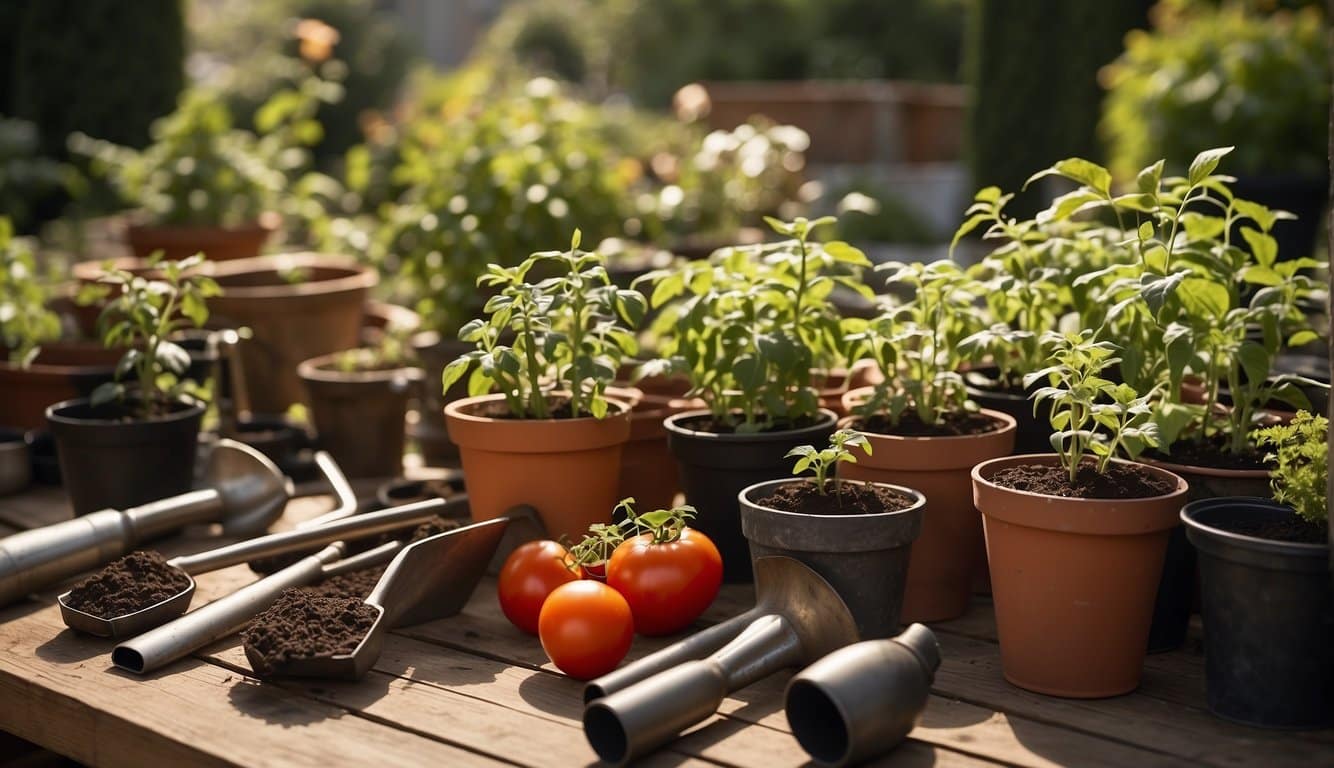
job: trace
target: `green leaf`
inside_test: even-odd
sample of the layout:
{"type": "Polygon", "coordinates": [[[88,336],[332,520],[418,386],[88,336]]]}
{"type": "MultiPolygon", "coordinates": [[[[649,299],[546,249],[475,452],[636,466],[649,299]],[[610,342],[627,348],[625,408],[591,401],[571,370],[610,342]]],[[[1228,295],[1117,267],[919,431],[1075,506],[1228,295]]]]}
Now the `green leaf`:
{"type": "Polygon", "coordinates": [[[1270,267],[1277,261],[1277,242],[1273,236],[1261,232],[1249,227],[1242,227],[1241,233],[1248,244],[1258,263],[1264,267],[1270,267]]]}
{"type": "Polygon", "coordinates": [[[1298,347],[1318,341],[1320,337],[1314,330],[1308,329],[1304,329],[1296,332],[1288,339],[1287,345],[1290,347],[1298,347]]]}
{"type": "Polygon", "coordinates": [[[1039,172],[1030,177],[1024,184],[1025,189],[1034,181],[1050,175],[1058,175],[1089,187],[1100,194],[1104,198],[1110,198],[1110,189],[1112,178],[1109,171],[1096,163],[1079,158],[1069,158],[1058,162],[1049,168],[1039,172]]]}
{"type": "Polygon", "coordinates": [[[457,358],[445,366],[442,375],[442,391],[447,391],[457,382],[462,378],[472,364],[472,359],[466,356],[457,358]]]}
{"type": "Polygon", "coordinates": [[[1165,161],[1161,159],[1154,164],[1143,169],[1137,174],[1136,181],[1137,188],[1141,193],[1150,194],[1156,194],[1160,185],[1165,163],[1165,161]]]}
{"type": "Polygon", "coordinates": [[[116,382],[106,382],[95,388],[90,397],[90,404],[95,407],[114,401],[122,399],[124,392],[124,386],[116,382]]]}
{"type": "Polygon", "coordinates": [[[1206,278],[1189,277],[1181,281],[1180,287],[1176,294],[1188,312],[1197,317],[1212,317],[1220,320],[1230,308],[1230,297],[1227,287],[1206,278]]]}
{"type": "Polygon", "coordinates": [[[1234,150],[1232,146],[1210,149],[1199,153],[1190,164],[1187,176],[1188,182],[1192,187],[1201,183],[1214,172],[1223,157],[1234,150]]]}

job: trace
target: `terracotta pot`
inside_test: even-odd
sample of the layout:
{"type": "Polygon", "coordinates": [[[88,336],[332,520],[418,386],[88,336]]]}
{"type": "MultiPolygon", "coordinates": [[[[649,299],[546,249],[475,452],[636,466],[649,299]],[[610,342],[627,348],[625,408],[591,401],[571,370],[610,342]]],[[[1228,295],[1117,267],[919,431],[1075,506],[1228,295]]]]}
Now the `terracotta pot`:
{"type": "Polygon", "coordinates": [[[1015,490],[994,484],[990,479],[1000,469],[1023,464],[1057,464],[1060,458],[1051,453],[997,458],[978,465],[972,471],[975,504],[982,513],[990,566],[1003,674],[1011,684],[1039,693],[1075,698],[1103,698],[1133,691],[1139,684],[1156,593],[1168,538],[1187,495],[1186,480],[1159,468],[1143,466],[1177,484],[1173,493],[1141,499],[1071,499],[1015,490]]]}
{"type": "Polygon", "coordinates": [[[422,323],[420,315],[407,307],[369,299],[363,309],[363,317],[362,338],[364,346],[372,346],[381,339],[385,330],[392,326],[405,332],[414,334],[419,331],[422,323]]]}
{"type": "Polygon", "coordinates": [[[623,450],[619,493],[621,497],[635,497],[640,512],[671,507],[677,495],[682,492],[679,470],[668,444],[668,434],[664,424],[665,419],[677,413],[704,406],[700,400],[643,394],[633,408],[631,422],[631,435],[623,450]]]}
{"type": "Polygon", "coordinates": [[[405,437],[405,421],[408,399],[421,384],[424,376],[420,368],[404,367],[381,370],[341,371],[337,364],[340,352],[301,362],[297,372],[306,387],[312,420],[316,428],[318,445],[331,453],[344,473],[351,478],[393,477],[401,474],[405,437]]]}
{"type": "Polygon", "coordinates": [[[450,436],[459,447],[469,493],[472,516],[477,521],[494,519],[516,505],[529,504],[537,509],[551,539],[565,535],[577,541],[592,523],[609,522],[618,497],[622,447],[630,437],[631,421],[630,406],[611,399],[613,412],[603,419],[586,418],[533,420],[484,417],[475,413],[482,404],[503,401],[503,396],[494,394],[457,400],[444,408],[450,436]]]}
{"type": "Polygon", "coordinates": [[[97,321],[107,302],[102,300],[80,305],[74,299],[79,289],[85,285],[97,284],[106,272],[105,266],[109,260],[114,268],[136,275],[150,277],[159,277],[160,273],[148,265],[147,259],[134,256],[125,256],[107,260],[94,260],[78,262],[72,265],[70,275],[74,279],[74,283],[61,308],[73,316],[81,334],[90,338],[97,338],[97,321]]]}
{"type": "Polygon", "coordinates": [[[883,380],[872,361],[862,360],[847,368],[837,368],[830,370],[822,376],[817,377],[816,384],[821,407],[832,411],[841,418],[850,414],[843,398],[851,389],[858,388],[883,380]]]}
{"type": "Polygon", "coordinates": [[[342,257],[311,253],[298,253],[237,260],[214,265],[213,275],[225,293],[210,300],[211,322],[228,327],[250,327],[254,336],[240,346],[251,407],[257,413],[282,413],[293,403],[303,400],[304,390],[296,371],[301,361],[357,346],[360,337],[363,308],[369,291],[379,280],[374,270],[342,257]],[[291,269],[305,271],[304,279],[296,283],[284,279],[284,271],[291,269]]]}
{"type": "MultiPolygon", "coordinates": [[[[973,503],[970,473],[975,464],[1011,453],[1015,432],[1015,419],[999,411],[982,411],[1002,426],[991,433],[953,437],[910,437],[864,432],[873,449],[870,456],[857,449],[857,463],[842,463],[837,470],[841,478],[907,486],[923,493],[926,500],[922,531],[912,548],[902,617],[905,623],[946,621],[966,613],[978,571],[986,569],[986,551],[981,518],[973,503]]],[[[856,419],[852,417],[841,420],[840,427],[849,428],[856,419]]],[[[859,391],[849,393],[848,401],[854,400],[859,391]]]]}
{"type": "Polygon", "coordinates": [[[271,228],[256,223],[231,228],[211,226],[177,226],[129,225],[126,229],[126,240],[136,256],[146,258],[160,250],[167,260],[181,260],[202,251],[210,261],[216,262],[258,257],[272,232],[271,228]]]}
{"type": "Polygon", "coordinates": [[[46,426],[46,408],[55,403],[89,396],[96,387],[113,379],[115,366],[124,351],[119,349],[106,349],[94,342],[45,344],[32,364],[26,370],[8,362],[7,356],[0,355],[0,425],[23,430],[40,429],[46,426]]]}

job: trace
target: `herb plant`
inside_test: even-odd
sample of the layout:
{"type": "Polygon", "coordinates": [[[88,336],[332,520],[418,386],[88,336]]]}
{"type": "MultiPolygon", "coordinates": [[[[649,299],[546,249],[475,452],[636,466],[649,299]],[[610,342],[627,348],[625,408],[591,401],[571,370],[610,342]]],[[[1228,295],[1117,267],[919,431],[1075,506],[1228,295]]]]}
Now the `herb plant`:
{"type": "Polygon", "coordinates": [[[1050,332],[1043,337],[1053,364],[1026,377],[1026,386],[1046,378],[1050,383],[1036,390],[1032,396],[1034,403],[1051,401],[1051,444],[1073,484],[1087,456],[1093,457],[1093,466],[1099,474],[1105,473],[1113,457],[1120,452],[1133,459],[1146,449],[1157,445],[1156,426],[1153,422],[1149,396],[1139,396],[1131,386],[1102,378],[1102,373],[1117,362],[1115,344],[1093,340],[1092,332],[1087,330],[1078,334],[1050,332]]]}
{"type": "Polygon", "coordinates": [[[984,292],[983,285],[969,278],[955,262],[943,260],[925,264],[889,263],[881,266],[889,270],[888,286],[906,291],[911,298],[888,305],[880,316],[870,321],[848,319],[849,359],[873,358],[883,374],[883,382],[876,385],[871,397],[855,411],[864,419],[883,413],[895,427],[906,413],[912,413],[924,425],[937,425],[946,415],[977,409],[968,398],[962,375],[958,372],[969,348],[964,343],[978,331],[982,321],[976,304],[984,292]]]}
{"type": "Polygon", "coordinates": [[[834,493],[837,498],[841,498],[842,486],[836,471],[838,463],[856,463],[857,459],[850,449],[861,448],[868,455],[872,455],[872,447],[864,434],[851,429],[840,429],[831,435],[829,447],[819,450],[810,445],[797,446],[787,453],[786,457],[797,457],[791,473],[795,475],[811,470],[814,475],[814,483],[820,495],[827,495],[831,482],[834,487],[834,493]]]}
{"type": "Polygon", "coordinates": [[[107,263],[98,288],[109,289],[112,296],[99,317],[98,323],[104,347],[127,347],[115,370],[115,380],[99,386],[90,396],[95,407],[116,400],[126,401],[140,419],[150,419],[168,414],[172,404],[186,391],[180,377],[190,365],[189,353],[169,339],[172,334],[188,326],[201,327],[208,318],[207,299],[221,294],[221,289],[213,280],[196,270],[205,262],[201,254],[178,261],[163,261],[156,257],[150,258],[150,267],[160,273],[160,277],[137,276],[107,263]],[[122,380],[131,374],[135,383],[131,390],[122,380]]]}
{"type": "Polygon", "coordinates": [[[704,399],[717,427],[743,433],[785,428],[817,417],[819,397],[812,385],[812,371],[830,367],[844,349],[840,319],[826,298],[838,283],[871,297],[869,289],[847,270],[871,266],[861,251],[841,241],[820,243],[810,240],[814,229],[834,223],[833,216],[810,221],[801,217],[789,223],[767,219],[773,230],[790,238],[779,242],[721,249],[705,260],[694,261],[677,268],[653,272],[640,279],[652,284],[651,306],[664,309],[654,326],[662,359],[640,369],[642,374],[681,373],[690,380],[690,395],[704,399]]]}
{"type": "Polygon", "coordinates": [[[514,418],[552,419],[552,396],[568,397],[571,418],[588,414],[601,419],[609,413],[605,390],[626,357],[636,354],[639,346],[633,331],[642,320],[646,309],[644,297],[636,290],[619,288],[611,283],[601,254],[579,250],[581,234],[575,229],[569,252],[549,251],[535,253],[516,267],[506,268],[492,264],[477,283],[500,290],[484,306],[489,318],[470,321],[460,331],[460,339],[478,347],[454,360],[443,371],[443,386],[446,390],[472,368],[468,385],[470,394],[477,395],[496,390],[502,394],[514,418]],[[554,276],[529,283],[529,272],[548,268],[555,272],[554,276]],[[501,341],[506,332],[513,332],[512,344],[501,341]]]}
{"type": "Polygon", "coordinates": [[[61,333],[60,317],[46,306],[51,294],[37,273],[34,254],[27,244],[14,236],[10,220],[0,216],[0,340],[7,349],[9,362],[22,368],[29,367],[38,354],[42,343],[58,339],[61,333]]]}
{"type": "Polygon", "coordinates": [[[1328,455],[1328,418],[1303,410],[1298,412],[1289,424],[1268,427],[1254,432],[1259,445],[1273,449],[1265,459],[1275,464],[1271,483],[1275,499],[1290,506],[1301,517],[1309,523],[1316,524],[1326,521],[1328,516],[1327,495],[1328,455]]]}

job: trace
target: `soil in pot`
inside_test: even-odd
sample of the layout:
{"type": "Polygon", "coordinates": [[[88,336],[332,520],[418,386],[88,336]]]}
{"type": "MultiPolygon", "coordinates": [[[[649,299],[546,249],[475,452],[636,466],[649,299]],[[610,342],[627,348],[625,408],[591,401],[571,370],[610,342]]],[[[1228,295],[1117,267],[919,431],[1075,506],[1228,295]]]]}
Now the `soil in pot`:
{"type": "Polygon", "coordinates": [[[1072,484],[1054,455],[1050,454],[998,458],[980,464],[972,470],[974,496],[984,522],[1004,675],[1014,685],[1040,693],[1077,698],[1098,698],[1128,693],[1139,684],[1156,594],[1168,540],[1186,493],[1186,482],[1168,471],[1146,465],[1113,461],[1110,481],[1100,481],[1083,470],[1072,484]],[[1081,492],[1102,493],[1102,498],[1068,495],[1081,492]]]}
{"type": "Polygon", "coordinates": [[[315,597],[294,588],[284,591],[277,601],[253,621],[242,637],[247,656],[255,666],[254,672],[261,677],[268,677],[277,666],[296,659],[326,658],[355,651],[379,616],[379,612],[358,597],[315,597]]]}
{"type": "Polygon", "coordinates": [[[75,514],[81,515],[106,508],[122,509],[190,491],[193,484],[197,439],[205,407],[192,402],[174,402],[167,415],[147,420],[136,419],[132,410],[122,403],[109,403],[94,407],[88,400],[73,400],[51,406],[47,412],[48,423],[56,442],[61,474],[75,514]]]}
{"type": "Polygon", "coordinates": [[[172,566],[157,552],[137,551],[111,563],[95,574],[73,587],[66,602],[69,607],[103,619],[112,619],[142,610],[181,593],[190,586],[190,581],[180,570],[172,566]]]}
{"type": "Polygon", "coordinates": [[[741,526],[752,558],[779,555],[795,558],[821,575],[840,595],[852,613],[862,639],[890,637],[898,633],[905,586],[909,569],[909,553],[922,528],[924,499],[919,492],[898,486],[840,481],[839,501],[831,492],[822,496],[811,480],[771,480],[745,488],[739,496],[741,526]]]}
{"type": "Polygon", "coordinates": [[[577,541],[592,523],[609,522],[619,488],[622,445],[629,439],[631,426],[629,406],[612,398],[607,418],[559,418],[562,412],[569,416],[569,403],[551,402],[554,419],[513,419],[500,395],[486,395],[452,402],[445,409],[451,439],[458,445],[467,481],[472,517],[479,522],[502,516],[513,507],[525,504],[535,507],[552,538],[567,536],[577,541]]]}
{"type": "Polygon", "coordinates": [[[1210,711],[1222,718],[1251,725],[1275,728],[1319,728],[1334,725],[1334,600],[1328,570],[1329,551],[1325,527],[1304,522],[1289,508],[1271,501],[1240,497],[1199,500],[1188,504],[1180,513],[1190,539],[1199,552],[1204,632],[1207,700],[1210,711]]]}
{"type": "Polygon", "coordinates": [[[687,411],[668,418],[663,424],[668,432],[668,446],[678,464],[686,502],[696,508],[697,516],[692,524],[712,539],[723,557],[724,579],[728,583],[749,582],[753,579],[749,545],[743,533],[739,515],[738,494],[747,487],[764,481],[789,478],[793,459],[785,457],[789,450],[800,445],[825,445],[837,426],[833,412],[822,411],[819,419],[793,428],[755,433],[736,433],[725,425],[716,425],[709,411],[687,411]]]}
{"type": "MultiPolygon", "coordinates": [[[[923,493],[926,498],[922,532],[912,547],[903,614],[904,622],[933,622],[954,619],[966,612],[978,581],[988,572],[981,516],[974,505],[969,474],[975,464],[1011,453],[1015,430],[1014,420],[1006,414],[987,410],[969,414],[951,414],[936,425],[925,425],[912,414],[905,414],[897,426],[878,416],[865,420],[853,417],[839,423],[865,433],[873,449],[869,456],[857,450],[857,463],[839,465],[839,477],[907,486],[923,493]]],[[[854,400],[862,390],[854,390],[848,398],[854,400]]]]}

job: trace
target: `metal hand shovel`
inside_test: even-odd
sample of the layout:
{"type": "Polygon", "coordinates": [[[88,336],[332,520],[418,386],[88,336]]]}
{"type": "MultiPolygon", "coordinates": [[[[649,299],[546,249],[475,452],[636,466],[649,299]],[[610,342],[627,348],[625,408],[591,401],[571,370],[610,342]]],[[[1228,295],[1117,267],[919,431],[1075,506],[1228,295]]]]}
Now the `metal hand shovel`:
{"type": "MultiPolygon", "coordinates": [[[[134,612],[108,619],[89,614],[68,605],[69,591],[59,596],[62,617],[68,627],[93,635],[116,638],[132,637],[183,615],[189,609],[196,587],[193,576],[246,562],[255,558],[273,556],[306,549],[346,539],[364,537],[417,525],[447,511],[452,503],[441,500],[431,500],[370,514],[341,519],[318,526],[307,527],[261,537],[196,554],[174,558],[167,563],[179,570],[189,583],[182,591],[155,604],[134,612]]],[[[466,501],[452,500],[453,506],[466,505],[466,501]]]]}
{"type": "Polygon", "coordinates": [[[583,720],[585,734],[594,750],[607,763],[623,765],[674,739],[681,731],[713,715],[727,694],[782,669],[804,664],[859,639],[856,621],[838,593],[813,570],[792,558],[773,556],[754,559],[758,614],[728,643],[705,659],[691,660],[591,702],[585,709],[583,720]]]}
{"type": "Polygon", "coordinates": [[[247,645],[245,650],[252,669],[267,676],[291,676],[354,680],[363,677],[380,657],[386,632],[396,627],[417,624],[457,614],[468,601],[507,529],[520,524],[532,526],[530,538],[542,537],[546,533],[532,509],[526,507],[512,511],[510,515],[452,530],[408,545],[393,560],[365,602],[380,614],[352,653],[287,660],[269,668],[247,645]]]}
{"type": "Polygon", "coordinates": [[[124,510],[107,509],[59,523],[19,533],[0,540],[0,607],[69,576],[106,563],[134,549],[138,544],[189,525],[219,522],[227,536],[249,536],[262,532],[280,516],[291,491],[284,477],[267,458],[245,445],[222,439],[216,446],[205,469],[205,488],[124,510]]]}

